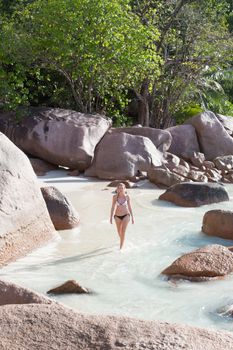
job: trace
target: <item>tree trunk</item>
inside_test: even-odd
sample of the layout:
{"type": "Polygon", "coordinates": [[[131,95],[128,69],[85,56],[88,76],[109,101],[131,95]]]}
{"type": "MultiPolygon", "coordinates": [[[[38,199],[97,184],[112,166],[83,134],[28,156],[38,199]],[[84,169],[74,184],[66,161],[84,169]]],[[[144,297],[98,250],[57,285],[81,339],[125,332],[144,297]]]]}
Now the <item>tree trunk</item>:
{"type": "Polygon", "coordinates": [[[93,81],[93,77],[91,77],[91,78],[88,85],[88,95],[87,108],[86,108],[88,113],[92,113],[92,97],[93,81]]]}
{"type": "Polygon", "coordinates": [[[142,125],[143,126],[149,126],[149,105],[148,101],[149,93],[149,81],[150,80],[146,79],[142,82],[140,93],[136,93],[138,100],[138,123],[142,125]]]}

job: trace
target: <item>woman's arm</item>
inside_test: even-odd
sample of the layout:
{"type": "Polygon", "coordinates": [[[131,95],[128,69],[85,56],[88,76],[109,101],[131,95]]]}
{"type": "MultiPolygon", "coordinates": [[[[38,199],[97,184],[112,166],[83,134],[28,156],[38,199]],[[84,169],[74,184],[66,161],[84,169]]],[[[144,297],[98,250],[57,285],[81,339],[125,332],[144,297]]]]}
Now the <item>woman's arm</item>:
{"type": "Polygon", "coordinates": [[[112,204],[110,216],[110,222],[112,225],[112,221],[115,210],[116,202],[116,196],[114,195],[112,199],[112,204]]]}
{"type": "Polygon", "coordinates": [[[131,204],[129,195],[127,199],[128,203],[128,206],[131,217],[132,224],[134,224],[134,220],[131,204]]]}

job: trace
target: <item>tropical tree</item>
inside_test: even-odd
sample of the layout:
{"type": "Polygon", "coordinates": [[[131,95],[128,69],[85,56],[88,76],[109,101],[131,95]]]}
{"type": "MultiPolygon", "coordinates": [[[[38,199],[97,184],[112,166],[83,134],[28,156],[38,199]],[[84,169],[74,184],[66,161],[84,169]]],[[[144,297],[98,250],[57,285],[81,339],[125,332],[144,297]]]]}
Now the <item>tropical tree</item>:
{"type": "Polygon", "coordinates": [[[28,4],[33,2],[35,0],[0,0],[0,12],[2,16],[4,16],[11,17],[13,13],[17,10],[19,10],[26,6],[28,4]]]}
{"type": "Polygon", "coordinates": [[[0,48],[0,101],[9,108],[15,108],[19,105],[43,103],[59,107],[72,108],[85,112],[99,112],[118,117],[117,123],[129,122],[124,115],[130,91],[138,101],[138,123],[162,128],[184,119],[184,111],[195,111],[203,109],[211,109],[220,113],[230,114],[232,109],[232,60],[233,53],[232,32],[232,0],[112,0],[68,0],[0,0],[0,6],[2,10],[0,48]]]}
{"type": "MultiPolygon", "coordinates": [[[[2,40],[0,44],[1,54],[0,60],[7,68],[8,91],[5,95],[5,102],[11,105],[12,97],[17,95],[21,102],[30,101],[31,83],[35,91],[35,81],[46,82],[45,87],[49,85],[48,81],[52,79],[52,90],[59,91],[60,96],[68,98],[70,105],[74,104],[76,109],[83,112],[101,112],[110,111],[115,102],[120,103],[124,92],[129,88],[135,88],[139,86],[144,76],[159,76],[159,60],[154,43],[159,37],[158,29],[151,27],[146,27],[141,24],[136,14],[133,14],[127,0],[102,0],[98,1],[86,0],[37,0],[20,11],[14,13],[11,21],[4,24],[3,29],[2,40]]],[[[40,87],[43,91],[43,83],[40,87]]]]}
{"type": "MultiPolygon", "coordinates": [[[[158,28],[161,34],[159,39],[156,43],[157,51],[163,59],[161,67],[161,75],[153,79],[152,86],[152,90],[147,92],[147,97],[148,107],[150,111],[150,125],[157,127],[166,127],[176,122],[174,118],[179,110],[182,110],[190,104],[199,105],[203,102],[203,95],[200,90],[201,82],[213,75],[216,71],[228,69],[231,65],[233,53],[233,48],[232,35],[230,32],[229,20],[231,12],[229,2],[224,0],[220,1],[213,0],[209,1],[182,0],[178,1],[154,0],[138,0],[132,2],[133,9],[138,15],[145,26],[153,24],[158,28]]],[[[206,96],[211,93],[208,87],[205,91],[206,96]]],[[[204,84],[202,84],[202,91],[203,93],[204,84]]]]}

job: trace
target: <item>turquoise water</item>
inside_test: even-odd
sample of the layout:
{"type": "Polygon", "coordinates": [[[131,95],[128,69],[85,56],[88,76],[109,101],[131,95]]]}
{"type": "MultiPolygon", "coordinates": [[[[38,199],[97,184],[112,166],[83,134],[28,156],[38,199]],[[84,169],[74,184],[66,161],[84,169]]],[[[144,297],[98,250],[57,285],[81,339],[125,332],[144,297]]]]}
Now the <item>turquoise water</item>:
{"type": "Polygon", "coordinates": [[[164,191],[146,182],[141,183],[140,188],[129,190],[135,217],[135,225],[129,224],[124,250],[119,252],[119,244],[115,226],[109,224],[109,216],[112,194],[112,188],[106,188],[107,182],[76,177],[66,177],[64,171],[50,172],[49,177],[41,177],[40,181],[57,186],[72,202],[79,212],[81,219],[80,226],[76,229],[58,232],[58,237],[47,245],[1,270],[1,278],[14,282],[44,294],[50,289],[69,279],[75,279],[83,286],[93,291],[90,295],[68,295],[56,297],[55,299],[81,312],[96,314],[115,314],[126,315],[146,319],[165,320],[171,322],[184,323],[203,327],[233,330],[233,323],[216,316],[215,311],[218,307],[233,302],[233,274],[223,280],[199,283],[184,282],[172,283],[161,277],[160,272],[179,256],[207,244],[215,243],[233,246],[233,242],[207,236],[201,232],[202,219],[205,212],[211,209],[224,209],[231,210],[233,201],[233,186],[228,185],[227,189],[230,196],[230,201],[197,208],[182,208],[157,200],[158,196],[164,191]]]}

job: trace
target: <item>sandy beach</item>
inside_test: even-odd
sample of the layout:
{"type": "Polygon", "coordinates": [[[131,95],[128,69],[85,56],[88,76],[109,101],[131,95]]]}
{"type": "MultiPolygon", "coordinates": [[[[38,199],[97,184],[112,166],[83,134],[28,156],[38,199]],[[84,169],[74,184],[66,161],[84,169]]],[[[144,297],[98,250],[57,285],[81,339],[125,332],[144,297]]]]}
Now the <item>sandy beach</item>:
{"type": "Polygon", "coordinates": [[[78,228],[58,232],[57,238],[23,258],[2,269],[2,278],[32,289],[43,294],[50,289],[69,279],[74,279],[94,293],[90,295],[67,295],[56,297],[55,299],[74,309],[85,313],[125,315],[139,317],[145,319],[163,320],[200,326],[232,330],[233,326],[229,322],[224,322],[214,316],[214,310],[218,307],[231,301],[233,290],[233,277],[229,276],[223,280],[204,283],[183,282],[176,284],[170,283],[160,276],[160,272],[179,256],[209,243],[217,243],[227,245],[232,245],[231,241],[206,236],[200,231],[203,214],[208,210],[217,208],[230,209],[232,205],[233,187],[227,186],[231,201],[197,208],[182,208],[158,200],[158,196],[164,191],[146,181],[139,183],[139,188],[129,190],[135,217],[135,225],[130,224],[127,231],[125,246],[123,250],[119,252],[119,244],[115,226],[109,224],[109,217],[113,188],[107,187],[108,182],[90,178],[67,176],[64,170],[50,172],[47,176],[37,178],[42,185],[54,185],[69,198],[79,213],[81,220],[78,228]]]}

